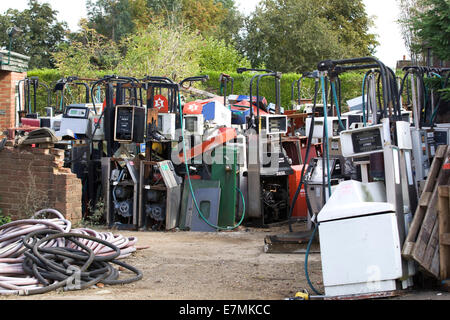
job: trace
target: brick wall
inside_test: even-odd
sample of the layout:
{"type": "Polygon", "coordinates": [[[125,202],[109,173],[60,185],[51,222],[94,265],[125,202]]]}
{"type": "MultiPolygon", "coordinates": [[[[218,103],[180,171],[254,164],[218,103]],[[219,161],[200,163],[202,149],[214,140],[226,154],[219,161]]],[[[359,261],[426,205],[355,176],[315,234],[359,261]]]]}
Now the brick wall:
{"type": "Polygon", "coordinates": [[[6,129],[10,128],[15,127],[16,113],[16,87],[18,82],[26,77],[28,73],[20,73],[0,70],[0,134],[6,129]]]}
{"type": "Polygon", "coordinates": [[[27,146],[22,148],[5,147],[0,153],[0,208],[4,216],[10,216],[15,220],[27,218],[39,209],[50,208],[60,211],[66,218],[74,223],[80,222],[82,217],[81,209],[82,199],[82,182],[67,168],[63,168],[64,151],[56,149],[40,149],[27,146]]]}

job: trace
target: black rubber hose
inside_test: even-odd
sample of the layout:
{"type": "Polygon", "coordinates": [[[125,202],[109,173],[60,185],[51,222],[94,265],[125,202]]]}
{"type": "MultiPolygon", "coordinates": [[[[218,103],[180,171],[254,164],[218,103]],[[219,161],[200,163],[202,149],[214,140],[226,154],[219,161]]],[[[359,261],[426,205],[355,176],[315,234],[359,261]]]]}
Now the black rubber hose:
{"type": "Polygon", "coordinates": [[[138,269],[116,259],[120,254],[120,249],[116,246],[104,240],[87,235],[76,233],[62,233],[56,230],[39,230],[25,236],[23,240],[24,245],[30,250],[25,253],[25,259],[23,263],[23,268],[26,274],[33,276],[45,287],[35,289],[23,290],[18,293],[24,295],[30,295],[46,293],[64,287],[68,290],[81,290],[92,286],[101,282],[109,285],[124,284],[128,284],[142,279],[143,275],[138,269]],[[96,256],[94,252],[88,247],[82,243],[79,239],[86,239],[108,247],[114,250],[112,254],[105,256],[96,256]],[[44,247],[48,242],[58,238],[63,238],[73,243],[82,250],[64,247],[44,247]],[[136,274],[135,276],[127,279],[119,280],[119,273],[111,264],[116,264],[136,274]],[[74,270],[77,270],[76,274],[78,282],[75,288],[67,286],[75,279],[74,270]]]}

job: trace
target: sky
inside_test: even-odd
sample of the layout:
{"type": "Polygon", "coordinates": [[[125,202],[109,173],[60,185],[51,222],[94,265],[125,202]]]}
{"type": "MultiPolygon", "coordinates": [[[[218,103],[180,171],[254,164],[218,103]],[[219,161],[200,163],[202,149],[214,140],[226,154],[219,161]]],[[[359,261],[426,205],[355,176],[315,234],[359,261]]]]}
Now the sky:
{"type": "MultiPolygon", "coordinates": [[[[408,52],[401,36],[400,27],[395,23],[399,15],[399,11],[396,0],[363,0],[368,16],[375,16],[375,27],[369,31],[378,35],[378,40],[380,44],[375,54],[383,63],[392,68],[395,68],[397,60],[402,60],[404,55],[409,58],[408,52]]],[[[53,9],[58,11],[58,20],[67,22],[71,30],[74,31],[78,29],[78,21],[82,18],[87,16],[86,5],[85,7],[86,0],[38,0],[42,3],[45,2],[50,3],[53,9]]],[[[0,13],[4,13],[9,8],[23,10],[27,7],[28,0],[16,0],[12,1],[6,0],[0,0],[0,13]]],[[[243,13],[247,14],[251,13],[256,6],[259,0],[235,0],[239,8],[243,13]]]]}

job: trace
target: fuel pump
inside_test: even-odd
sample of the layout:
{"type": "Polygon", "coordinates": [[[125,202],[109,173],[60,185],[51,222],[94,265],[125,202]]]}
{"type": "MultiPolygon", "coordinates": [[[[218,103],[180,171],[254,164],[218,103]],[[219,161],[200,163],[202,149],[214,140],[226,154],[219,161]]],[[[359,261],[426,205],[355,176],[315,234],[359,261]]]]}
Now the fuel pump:
{"type": "Polygon", "coordinates": [[[267,72],[253,76],[250,85],[250,114],[247,123],[248,167],[247,175],[248,201],[248,217],[255,219],[257,225],[266,225],[278,222],[287,221],[289,210],[289,177],[293,172],[289,160],[285,154],[281,142],[281,135],[287,133],[287,117],[280,114],[280,81],[282,74],[271,70],[239,68],[238,73],[250,71],[267,72]],[[276,103],[275,116],[265,115],[260,115],[260,87],[261,79],[269,77],[274,79],[276,103]],[[253,110],[253,85],[256,80],[256,116],[253,110]]]}
{"type": "Polygon", "coordinates": [[[447,87],[450,73],[448,69],[439,69],[415,66],[409,66],[402,69],[405,73],[401,83],[399,96],[401,97],[406,87],[407,95],[407,100],[412,111],[413,119],[413,125],[411,129],[413,148],[413,152],[415,179],[417,191],[420,195],[421,187],[427,176],[438,145],[441,144],[448,144],[450,132],[448,127],[435,128],[435,122],[440,109],[444,103],[441,95],[437,98],[433,89],[429,90],[424,82],[432,77],[440,77],[443,88],[447,87]],[[448,72],[444,82],[445,72],[448,72]]]}
{"type": "Polygon", "coordinates": [[[19,123],[26,125],[37,127],[48,127],[49,124],[45,121],[42,123],[41,118],[38,112],[37,99],[38,89],[43,86],[47,93],[47,105],[45,108],[45,112],[44,117],[52,114],[51,99],[51,91],[48,85],[41,81],[40,82],[38,77],[31,77],[20,80],[18,84],[19,92],[18,97],[19,101],[19,123]],[[24,100],[24,105],[22,109],[22,103],[20,86],[23,82],[24,100]],[[23,121],[22,119],[27,119],[23,121]]]}
{"type": "MultiPolygon", "coordinates": [[[[185,136],[190,139],[188,132],[190,131],[201,140],[203,136],[203,123],[198,121],[193,123],[185,116],[182,121],[180,90],[188,82],[190,86],[194,82],[208,80],[207,76],[187,77],[178,84],[166,77],[147,77],[141,80],[147,92],[147,130],[145,160],[140,162],[139,178],[140,182],[139,203],[139,229],[145,229],[150,228],[154,230],[170,230],[178,225],[178,213],[180,209],[182,176],[186,175],[185,164],[174,166],[171,161],[172,151],[178,147],[180,135],[179,129],[186,128],[184,132],[185,136]]],[[[204,167],[202,163],[198,166],[190,166],[196,173],[204,167]]]]}
{"type": "Polygon", "coordinates": [[[230,94],[232,95],[234,91],[234,77],[233,79],[230,75],[222,73],[219,77],[220,87],[220,91],[222,95],[223,93],[224,99],[224,106],[227,106],[228,104],[228,95],[230,94]],[[231,89],[229,94],[228,92],[228,83],[231,82],[231,89]]]}
{"type": "Polygon", "coordinates": [[[403,197],[406,189],[411,188],[411,162],[407,154],[411,153],[411,136],[409,130],[409,123],[401,121],[401,116],[398,89],[394,73],[382,63],[372,57],[330,61],[323,61],[318,65],[322,86],[323,98],[326,102],[326,93],[325,78],[329,77],[333,88],[333,79],[343,72],[350,70],[377,69],[379,73],[379,82],[383,86],[378,86],[379,98],[377,108],[372,108],[369,113],[376,123],[353,130],[345,130],[340,133],[343,157],[352,158],[361,165],[361,181],[353,180],[344,181],[332,189],[331,185],[330,168],[331,164],[328,158],[328,146],[324,145],[324,154],[326,161],[328,192],[326,203],[318,215],[314,232],[319,231],[325,292],[327,296],[347,295],[390,291],[408,287],[412,285],[411,275],[415,273],[406,260],[402,260],[401,249],[407,230],[406,215],[414,206],[414,201],[403,197]],[[371,282],[367,281],[367,273],[374,264],[381,266],[375,280],[371,282]],[[372,167],[382,165],[382,176],[372,167]],[[338,258],[335,254],[337,247],[341,248],[338,258]],[[379,234],[384,234],[381,244],[379,234]],[[370,252],[370,256],[364,253],[370,252]]]}
{"type": "MultiPolygon", "coordinates": [[[[90,151],[88,173],[88,197],[91,205],[97,203],[102,192],[106,215],[106,222],[108,226],[123,229],[138,229],[138,191],[139,177],[138,172],[139,168],[135,161],[137,155],[140,151],[139,145],[144,142],[145,126],[145,111],[143,104],[141,83],[135,77],[106,76],[91,85],[91,96],[94,96],[93,91],[97,86],[102,85],[105,91],[105,104],[104,109],[96,121],[90,142],[90,151]],[[104,131],[104,140],[95,141],[96,133],[102,126],[104,131]],[[98,187],[103,185],[103,191],[98,187]]],[[[93,100],[93,108],[96,115],[97,109],[93,100]]]]}

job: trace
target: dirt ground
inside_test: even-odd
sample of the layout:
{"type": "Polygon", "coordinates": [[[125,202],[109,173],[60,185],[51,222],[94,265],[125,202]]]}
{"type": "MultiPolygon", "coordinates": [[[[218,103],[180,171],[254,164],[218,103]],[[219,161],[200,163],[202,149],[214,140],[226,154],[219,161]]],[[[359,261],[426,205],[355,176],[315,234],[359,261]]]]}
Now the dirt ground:
{"type": "MultiPolygon", "coordinates": [[[[28,297],[0,297],[0,300],[26,299],[41,300],[191,300],[281,300],[294,296],[297,291],[309,288],[304,273],[304,254],[268,254],[263,251],[265,236],[288,233],[288,226],[267,229],[250,229],[244,228],[234,232],[205,233],[183,232],[135,232],[119,231],[124,235],[134,235],[138,237],[138,246],[149,246],[148,249],[140,250],[125,261],[143,271],[143,280],[128,285],[118,286],[108,286],[80,291],[64,292],[56,292],[28,297]]],[[[323,290],[320,258],[320,254],[311,254],[309,261],[309,271],[311,280],[318,289],[323,290]]],[[[446,299],[450,300],[450,292],[412,292],[395,299],[419,299],[423,300],[446,299]]],[[[294,231],[304,230],[305,226],[301,224],[294,224],[294,231]]],[[[120,277],[126,277],[125,271],[120,277]]]]}

